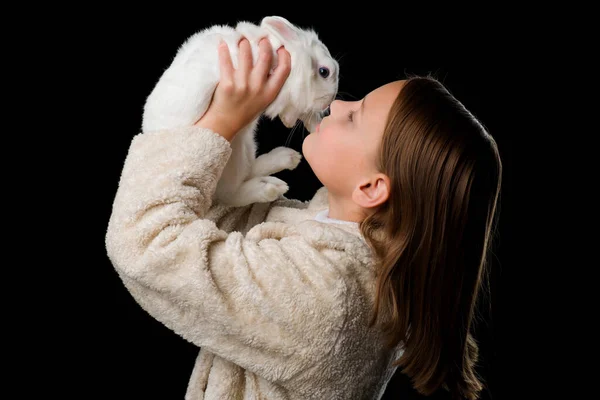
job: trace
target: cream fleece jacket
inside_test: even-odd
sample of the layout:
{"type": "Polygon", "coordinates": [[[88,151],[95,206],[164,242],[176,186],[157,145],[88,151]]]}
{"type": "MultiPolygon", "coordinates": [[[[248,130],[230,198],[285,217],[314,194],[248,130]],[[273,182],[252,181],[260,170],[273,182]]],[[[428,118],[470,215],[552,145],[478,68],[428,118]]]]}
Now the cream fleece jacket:
{"type": "Polygon", "coordinates": [[[372,400],[380,398],[395,370],[390,364],[403,353],[400,345],[393,351],[384,350],[381,334],[367,328],[375,291],[375,278],[370,251],[356,224],[327,219],[327,188],[320,188],[311,200],[304,202],[283,198],[271,203],[261,203],[235,208],[211,203],[212,194],[231,153],[230,143],[217,133],[192,126],[184,129],[140,134],[134,137],[124,164],[106,235],[107,253],[125,287],[144,310],[183,338],[201,348],[190,378],[185,399],[189,400],[268,399],[372,400]]]}

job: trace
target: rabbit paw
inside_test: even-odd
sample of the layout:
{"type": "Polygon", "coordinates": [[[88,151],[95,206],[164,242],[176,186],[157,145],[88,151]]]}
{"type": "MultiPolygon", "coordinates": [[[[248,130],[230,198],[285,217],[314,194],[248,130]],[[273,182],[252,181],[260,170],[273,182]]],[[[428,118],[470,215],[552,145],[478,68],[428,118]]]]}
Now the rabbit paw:
{"type": "Polygon", "coordinates": [[[275,164],[278,164],[281,170],[286,169],[293,170],[298,166],[302,159],[302,155],[298,152],[288,147],[281,146],[274,149],[269,152],[272,156],[275,164]]]}
{"type": "Polygon", "coordinates": [[[270,176],[263,176],[254,178],[256,190],[257,200],[259,202],[268,202],[277,200],[278,198],[289,190],[289,187],[286,182],[278,178],[270,176]]]}
{"type": "Polygon", "coordinates": [[[288,147],[281,146],[274,149],[267,153],[260,155],[255,161],[252,168],[251,177],[269,176],[279,172],[285,169],[293,170],[298,166],[303,156],[298,152],[288,147]]]}

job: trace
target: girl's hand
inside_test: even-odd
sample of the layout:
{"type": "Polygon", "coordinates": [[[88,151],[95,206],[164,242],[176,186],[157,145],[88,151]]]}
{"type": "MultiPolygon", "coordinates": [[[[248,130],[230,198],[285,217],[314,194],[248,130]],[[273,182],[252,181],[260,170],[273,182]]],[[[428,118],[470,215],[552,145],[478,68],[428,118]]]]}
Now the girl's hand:
{"type": "Polygon", "coordinates": [[[273,73],[269,75],[272,59],[272,46],[268,40],[262,39],[259,44],[259,55],[256,65],[253,65],[251,49],[248,39],[244,38],[239,42],[239,65],[237,71],[233,67],[227,43],[223,42],[219,45],[220,79],[207,112],[195,125],[209,129],[221,135],[231,142],[237,132],[261,114],[271,102],[275,99],[289,75],[291,67],[291,58],[288,52],[282,47],[278,49],[278,64],[273,73]]]}

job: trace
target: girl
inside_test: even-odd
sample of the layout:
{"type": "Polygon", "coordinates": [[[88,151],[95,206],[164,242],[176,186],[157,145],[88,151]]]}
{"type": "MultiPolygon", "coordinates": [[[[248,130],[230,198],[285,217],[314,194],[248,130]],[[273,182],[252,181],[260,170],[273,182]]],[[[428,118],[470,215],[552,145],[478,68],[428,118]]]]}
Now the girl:
{"type": "Polygon", "coordinates": [[[270,44],[263,39],[259,60],[253,65],[247,40],[240,41],[240,67],[234,71],[226,46],[220,47],[221,79],[207,114],[193,126],[169,131],[155,131],[135,136],[126,159],[108,227],[106,242],[108,255],[126,287],[142,308],[170,329],[201,348],[188,385],[186,399],[379,399],[398,365],[421,394],[430,394],[443,387],[455,398],[477,399],[483,384],[475,372],[478,346],[470,331],[489,246],[501,180],[501,162],[496,144],[477,119],[436,80],[422,76],[382,85],[357,102],[333,101],[328,117],[303,141],[303,154],[323,186],[307,203],[282,197],[274,202],[231,208],[210,201],[227,160],[236,132],[264,110],[278,93],[290,71],[290,56],[282,47],[278,51],[279,66],[270,74],[270,44]]]}

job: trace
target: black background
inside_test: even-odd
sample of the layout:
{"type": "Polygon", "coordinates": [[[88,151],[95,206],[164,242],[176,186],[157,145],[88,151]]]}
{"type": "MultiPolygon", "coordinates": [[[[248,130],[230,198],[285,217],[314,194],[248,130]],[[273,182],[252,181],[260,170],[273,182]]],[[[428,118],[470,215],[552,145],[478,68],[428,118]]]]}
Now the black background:
{"type": "MultiPolygon", "coordinates": [[[[500,208],[501,216],[495,254],[491,268],[491,304],[485,301],[478,310],[476,334],[481,346],[481,364],[479,371],[489,385],[482,398],[506,399],[510,379],[505,369],[508,355],[504,351],[506,317],[504,313],[506,298],[502,274],[511,268],[514,223],[513,154],[514,135],[507,119],[507,100],[516,67],[503,56],[504,45],[493,30],[486,30],[486,19],[440,23],[429,18],[426,9],[412,14],[384,9],[368,10],[346,6],[335,12],[318,12],[304,5],[295,12],[253,7],[250,12],[223,5],[216,12],[189,13],[185,11],[163,14],[157,9],[149,16],[124,15],[118,12],[100,14],[102,28],[92,28],[96,33],[86,45],[79,67],[89,67],[89,77],[95,86],[85,96],[95,108],[89,119],[90,135],[82,139],[82,147],[92,150],[87,161],[94,166],[81,168],[92,176],[93,216],[84,223],[92,233],[87,239],[87,259],[94,261],[81,266],[85,272],[63,310],[76,325],[66,335],[79,361],[73,364],[77,379],[63,381],[105,398],[120,399],[178,399],[183,397],[198,349],[183,340],[147,315],[132,299],[122,285],[106,256],[104,236],[121,169],[132,137],[139,131],[144,101],[184,40],[195,32],[212,24],[234,24],[240,20],[259,22],[265,15],[282,15],[301,27],[313,27],[341,65],[340,99],[359,99],[378,86],[410,74],[433,74],[479,118],[497,140],[503,160],[504,172],[500,208]]],[[[279,121],[262,120],[258,137],[260,154],[284,143],[300,152],[304,132],[299,128],[292,137],[279,121]]],[[[320,184],[303,160],[296,170],[276,174],[291,184],[287,196],[303,200],[310,199],[320,184]]],[[[411,388],[407,379],[398,372],[389,384],[383,399],[421,399],[411,388]]],[[[78,36],[74,34],[69,48],[76,48],[78,36]]],[[[441,393],[436,398],[447,398],[441,393]]]]}

